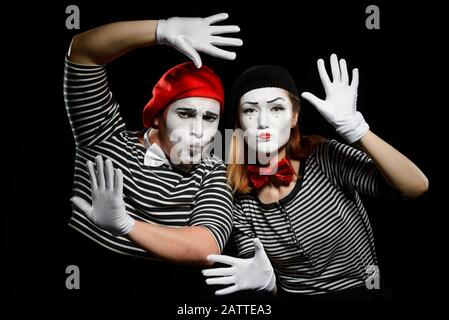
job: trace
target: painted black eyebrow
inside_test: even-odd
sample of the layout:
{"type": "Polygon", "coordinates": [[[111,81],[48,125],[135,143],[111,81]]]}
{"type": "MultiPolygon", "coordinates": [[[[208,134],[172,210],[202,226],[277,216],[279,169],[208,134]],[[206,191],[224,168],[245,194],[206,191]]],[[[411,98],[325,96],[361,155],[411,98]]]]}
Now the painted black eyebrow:
{"type": "Polygon", "coordinates": [[[198,112],[194,109],[192,108],[180,107],[176,109],[176,111],[180,111],[190,113],[194,113],[198,112]]]}
{"type": "Polygon", "coordinates": [[[278,100],[281,100],[286,101],[281,97],[277,97],[279,98],[276,98],[270,101],[267,101],[267,103],[272,103],[278,100]]]}
{"type": "Polygon", "coordinates": [[[207,111],[204,113],[208,116],[213,116],[218,117],[218,114],[213,112],[207,111]]]}
{"type": "MultiPolygon", "coordinates": [[[[268,103],[272,103],[278,100],[286,101],[281,97],[278,97],[272,100],[266,102],[268,103]]],[[[245,104],[247,103],[253,105],[258,105],[258,102],[252,102],[249,101],[242,103],[245,104]]]]}
{"type": "MultiPolygon", "coordinates": [[[[192,108],[180,107],[175,110],[178,111],[185,112],[191,114],[196,114],[197,112],[197,110],[192,108]]],[[[206,116],[209,116],[218,117],[218,114],[213,112],[207,111],[205,112],[206,116]]]]}

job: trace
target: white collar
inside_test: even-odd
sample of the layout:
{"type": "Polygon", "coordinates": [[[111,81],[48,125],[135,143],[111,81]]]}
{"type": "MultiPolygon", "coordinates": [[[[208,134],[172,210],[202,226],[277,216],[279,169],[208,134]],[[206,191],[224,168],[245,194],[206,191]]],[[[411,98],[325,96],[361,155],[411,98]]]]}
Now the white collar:
{"type": "Polygon", "coordinates": [[[156,143],[150,144],[148,137],[148,134],[151,129],[149,129],[145,132],[144,137],[144,145],[146,149],[146,151],[144,159],[144,165],[150,166],[153,167],[157,167],[161,166],[165,164],[171,169],[171,165],[160,146],[156,143]]]}

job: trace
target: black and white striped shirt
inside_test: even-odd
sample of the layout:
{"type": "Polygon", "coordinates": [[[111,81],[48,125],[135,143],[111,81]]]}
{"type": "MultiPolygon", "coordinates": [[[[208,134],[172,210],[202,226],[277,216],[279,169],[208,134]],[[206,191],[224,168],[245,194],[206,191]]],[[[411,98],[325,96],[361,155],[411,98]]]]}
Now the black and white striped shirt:
{"type": "Polygon", "coordinates": [[[302,179],[298,179],[294,188],[289,195],[275,203],[263,204],[253,193],[239,195],[234,201],[234,233],[240,257],[249,257],[254,255],[252,238],[256,237],[260,239],[275,270],[279,286],[287,292],[306,294],[319,294],[364,285],[371,269],[377,265],[377,261],[372,230],[366,211],[361,201],[360,193],[376,197],[387,195],[397,197],[395,193],[386,183],[372,160],[364,153],[350,146],[339,143],[333,140],[317,147],[307,160],[301,164],[302,179]]]}
{"type": "MultiPolygon", "coordinates": [[[[211,232],[221,250],[223,249],[232,229],[232,195],[226,181],[226,170],[221,160],[212,156],[206,158],[187,173],[171,169],[166,165],[155,167],[144,166],[145,147],[139,142],[138,133],[127,131],[119,111],[119,106],[110,91],[104,66],[89,66],[76,64],[66,59],[64,78],[64,94],[66,107],[76,144],[76,151],[73,194],[91,203],[91,192],[89,176],[86,166],[86,160],[94,161],[97,155],[111,159],[115,168],[120,168],[124,176],[124,200],[127,211],[134,219],[171,227],[202,226],[211,232]]],[[[124,237],[115,237],[91,223],[77,208],[73,208],[72,215],[69,225],[88,237],[111,250],[124,254],[152,258],[149,253],[138,247],[124,237]]]]}

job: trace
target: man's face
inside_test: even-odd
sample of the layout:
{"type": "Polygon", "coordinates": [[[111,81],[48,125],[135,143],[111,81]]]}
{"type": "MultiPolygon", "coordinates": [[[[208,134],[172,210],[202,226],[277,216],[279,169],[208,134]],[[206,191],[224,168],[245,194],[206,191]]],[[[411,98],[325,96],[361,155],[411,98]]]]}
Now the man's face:
{"type": "Polygon", "coordinates": [[[289,140],[292,126],[296,124],[298,114],[294,112],[291,100],[287,91],[280,88],[260,88],[249,91],[241,97],[239,107],[239,119],[242,129],[245,133],[245,140],[249,149],[260,154],[270,154],[275,153],[280,149],[286,145],[289,140]]]}
{"type": "Polygon", "coordinates": [[[172,163],[177,164],[191,164],[200,163],[202,157],[209,154],[211,150],[212,142],[218,128],[219,121],[220,105],[218,101],[208,98],[190,97],[177,100],[170,104],[164,111],[158,127],[164,151],[168,154],[172,163]]]}

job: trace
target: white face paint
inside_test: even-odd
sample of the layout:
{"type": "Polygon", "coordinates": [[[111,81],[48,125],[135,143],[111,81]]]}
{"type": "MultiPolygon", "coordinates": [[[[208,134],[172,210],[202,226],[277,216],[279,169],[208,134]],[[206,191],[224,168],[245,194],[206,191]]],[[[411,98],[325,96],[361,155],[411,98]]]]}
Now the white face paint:
{"type": "Polygon", "coordinates": [[[246,93],[241,97],[239,107],[239,119],[242,129],[245,133],[245,140],[248,146],[248,149],[259,154],[277,153],[277,151],[286,145],[290,138],[291,129],[293,124],[296,124],[296,119],[293,118],[294,114],[291,100],[287,91],[282,88],[260,88],[252,90],[246,93]]]}
{"type": "Polygon", "coordinates": [[[165,150],[169,149],[170,161],[175,164],[191,164],[200,163],[202,157],[209,154],[212,144],[213,139],[217,131],[219,122],[220,106],[219,102],[213,99],[197,97],[190,97],[177,100],[168,106],[163,115],[165,121],[165,125],[160,125],[159,128],[161,135],[167,137],[165,144],[170,145],[165,150]]]}

